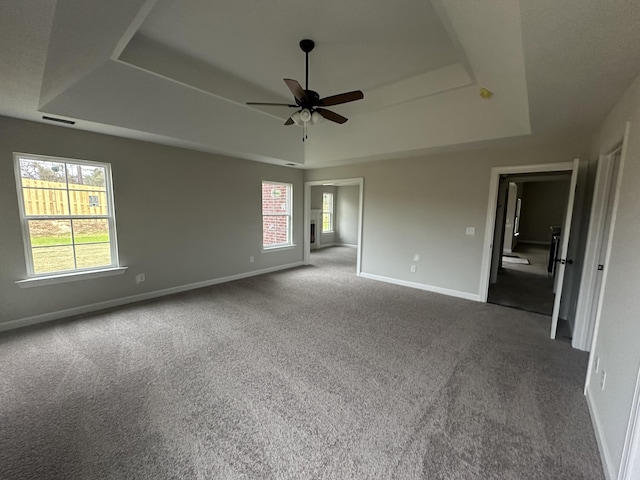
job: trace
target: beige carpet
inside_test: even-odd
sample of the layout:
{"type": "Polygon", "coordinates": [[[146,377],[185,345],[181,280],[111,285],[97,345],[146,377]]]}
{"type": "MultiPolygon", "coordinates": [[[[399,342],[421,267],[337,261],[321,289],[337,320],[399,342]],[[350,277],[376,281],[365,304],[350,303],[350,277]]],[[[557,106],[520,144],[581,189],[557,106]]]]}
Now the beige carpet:
{"type": "Polygon", "coordinates": [[[354,250],[339,247],[314,254],[314,266],[247,279],[62,322],[6,333],[0,339],[0,477],[4,479],[505,479],[602,479],[603,475],[582,388],[588,356],[548,337],[548,317],[487,304],[480,304],[354,277],[354,250]]]}

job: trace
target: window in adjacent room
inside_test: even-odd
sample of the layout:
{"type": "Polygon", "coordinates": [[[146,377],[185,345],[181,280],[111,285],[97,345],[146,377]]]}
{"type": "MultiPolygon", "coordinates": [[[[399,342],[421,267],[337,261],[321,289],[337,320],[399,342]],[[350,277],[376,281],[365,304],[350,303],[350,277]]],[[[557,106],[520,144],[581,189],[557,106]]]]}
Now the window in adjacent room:
{"type": "Polygon", "coordinates": [[[116,267],[118,264],[110,164],[22,154],[14,154],[19,206],[25,247],[28,276],[33,278],[78,272],[90,272],[116,267]]]}
{"type": "Polygon", "coordinates": [[[264,181],[262,184],[262,208],[263,230],[263,248],[267,249],[281,247],[292,246],[292,184],[264,181]]]}
{"type": "Polygon", "coordinates": [[[329,233],[334,231],[334,197],[333,193],[328,193],[324,192],[323,195],[323,207],[322,211],[323,219],[323,226],[322,231],[325,233],[329,233]]]}

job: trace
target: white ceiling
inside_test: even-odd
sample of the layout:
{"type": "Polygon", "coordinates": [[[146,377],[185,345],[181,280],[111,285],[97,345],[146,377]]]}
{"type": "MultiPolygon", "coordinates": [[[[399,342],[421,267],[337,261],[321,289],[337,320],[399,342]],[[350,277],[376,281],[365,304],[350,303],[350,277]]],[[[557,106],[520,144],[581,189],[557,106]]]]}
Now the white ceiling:
{"type": "Polygon", "coordinates": [[[278,164],[293,163],[305,168],[408,155],[516,137],[588,132],[596,126],[640,70],[640,10],[636,0],[478,0],[318,1],[304,0],[109,0],[42,0],[36,1],[4,0],[0,12],[0,114],[39,121],[44,113],[78,121],[74,127],[278,164]],[[310,55],[310,87],[325,96],[355,89],[363,89],[365,100],[331,108],[350,119],[344,126],[326,122],[310,127],[308,142],[301,142],[301,128],[281,125],[292,111],[279,107],[254,108],[244,105],[248,101],[292,101],[282,78],[295,78],[304,84],[304,56],[297,44],[302,37],[316,40],[316,48],[310,55]],[[480,87],[489,88],[495,95],[487,101],[479,96],[480,87]]]}

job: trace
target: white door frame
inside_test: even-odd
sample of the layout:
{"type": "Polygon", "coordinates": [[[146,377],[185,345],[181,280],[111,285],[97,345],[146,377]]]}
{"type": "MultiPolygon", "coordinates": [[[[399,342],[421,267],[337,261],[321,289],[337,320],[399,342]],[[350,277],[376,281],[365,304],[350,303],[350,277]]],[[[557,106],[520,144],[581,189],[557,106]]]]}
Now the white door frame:
{"type": "Polygon", "coordinates": [[[627,122],[623,139],[614,146],[608,153],[600,155],[595,182],[590,221],[586,242],[584,268],[580,285],[580,292],[576,312],[572,344],[574,348],[587,351],[591,350],[595,340],[594,334],[600,313],[597,307],[596,312],[592,311],[598,272],[599,256],[601,252],[602,243],[606,242],[608,246],[605,255],[605,260],[600,287],[600,294],[597,304],[601,302],[607,278],[607,268],[616,216],[619,192],[628,134],[630,126],[627,122]],[[609,233],[607,239],[601,238],[599,234],[605,224],[607,212],[605,211],[609,194],[609,187],[615,189],[611,214],[609,233]],[[620,157],[618,161],[616,184],[611,183],[612,163],[614,156],[620,150],[620,157]]]}
{"type": "Polygon", "coordinates": [[[485,232],[479,289],[478,296],[481,302],[487,302],[489,284],[491,269],[491,263],[494,235],[494,230],[496,218],[496,208],[498,197],[499,180],[501,175],[507,175],[533,173],[540,173],[564,171],[573,171],[575,162],[561,162],[557,163],[532,165],[515,166],[493,167],[491,173],[485,232]]]}
{"type": "Polygon", "coordinates": [[[311,187],[329,184],[332,186],[359,186],[358,225],[357,244],[356,267],[356,275],[360,277],[361,271],[362,239],[363,211],[364,191],[364,180],[362,176],[355,178],[331,179],[326,180],[308,181],[304,183],[304,244],[303,249],[304,255],[303,262],[306,266],[310,264],[311,241],[310,236],[311,210],[311,187]]]}
{"type": "Polygon", "coordinates": [[[633,401],[624,444],[620,467],[617,478],[620,480],[632,480],[640,478],[640,370],[639,370],[635,388],[633,401]]]}
{"type": "Polygon", "coordinates": [[[573,170],[570,183],[569,196],[567,203],[565,215],[565,221],[562,227],[561,237],[560,256],[561,261],[557,268],[555,276],[557,281],[556,286],[556,292],[554,300],[550,338],[555,340],[557,329],[558,319],[559,315],[565,276],[569,243],[573,214],[575,196],[577,185],[577,181],[579,165],[579,159],[576,158],[573,163],[573,170]]]}

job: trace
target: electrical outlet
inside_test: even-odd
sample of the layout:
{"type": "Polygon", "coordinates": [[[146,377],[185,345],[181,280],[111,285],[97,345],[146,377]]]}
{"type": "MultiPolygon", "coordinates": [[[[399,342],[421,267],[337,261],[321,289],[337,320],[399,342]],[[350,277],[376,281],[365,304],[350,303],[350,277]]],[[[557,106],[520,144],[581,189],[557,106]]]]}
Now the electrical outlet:
{"type": "Polygon", "coordinates": [[[417,270],[417,266],[415,265],[411,265],[410,272],[412,273],[416,273],[417,270]]]}
{"type": "Polygon", "coordinates": [[[601,391],[602,389],[603,391],[605,387],[606,377],[606,373],[603,368],[601,373],[600,380],[601,391]]]}
{"type": "Polygon", "coordinates": [[[475,227],[467,227],[466,230],[466,235],[471,235],[471,236],[475,235],[475,227]]]}
{"type": "Polygon", "coordinates": [[[140,274],[136,275],[135,280],[137,284],[144,282],[146,280],[144,272],[140,274]]]}
{"type": "Polygon", "coordinates": [[[250,256],[250,260],[249,258],[250,263],[254,263],[254,256],[250,256]]]}

